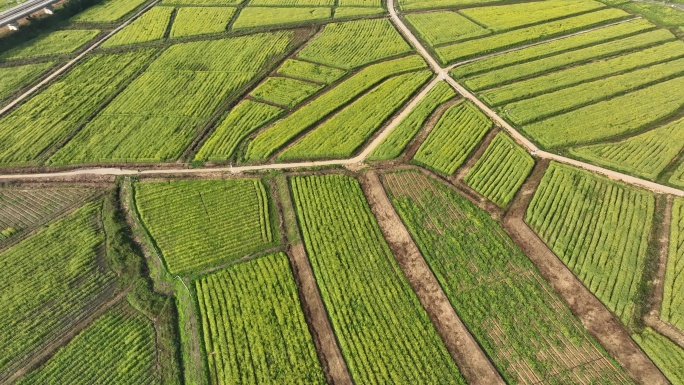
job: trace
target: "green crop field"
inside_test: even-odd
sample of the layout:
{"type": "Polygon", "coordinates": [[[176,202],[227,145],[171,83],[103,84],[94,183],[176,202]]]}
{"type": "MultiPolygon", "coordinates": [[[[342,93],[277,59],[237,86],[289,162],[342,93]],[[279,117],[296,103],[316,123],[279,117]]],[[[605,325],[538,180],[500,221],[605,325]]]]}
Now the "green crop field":
{"type": "Polygon", "coordinates": [[[663,301],[660,315],[663,320],[684,331],[684,277],[682,273],[684,270],[684,199],[679,198],[674,200],[672,211],[672,215],[670,231],[670,239],[667,265],[665,277],[663,301]]]}
{"type": "Polygon", "coordinates": [[[102,46],[103,48],[144,43],[162,40],[165,36],[170,20],[171,15],[174,9],[171,7],[154,7],[145,13],[105,42],[102,46]]]}
{"type": "Polygon", "coordinates": [[[411,10],[428,9],[452,7],[479,5],[501,2],[505,0],[399,0],[398,3],[401,10],[411,10]]]}
{"type": "Polygon", "coordinates": [[[591,60],[603,58],[608,56],[632,51],[637,49],[649,47],[655,44],[661,44],[675,39],[671,32],[663,30],[658,30],[632,36],[563,53],[498,69],[493,71],[467,78],[465,84],[470,88],[477,91],[523,79],[536,75],[542,75],[550,71],[562,69],[567,66],[581,64],[591,60]]]}
{"type": "Polygon", "coordinates": [[[235,30],[250,28],[279,25],[298,24],[306,24],[315,21],[323,21],[331,18],[331,9],[319,7],[314,8],[268,7],[270,8],[260,7],[247,7],[242,9],[232,27],[235,30]]]}
{"type": "Polygon", "coordinates": [[[653,129],[642,134],[636,135],[620,141],[597,144],[574,148],[569,151],[574,155],[592,162],[652,180],[656,179],[661,173],[681,151],[684,147],[684,118],[653,129]]]}
{"type": "Polygon", "coordinates": [[[292,32],[275,32],[203,42],[184,43],[171,46],[89,123],[65,146],[50,159],[51,164],[62,164],[111,161],[159,162],[177,159],[194,138],[201,127],[223,102],[233,97],[272,60],[283,53],[292,41],[292,32]]]}
{"type": "Polygon", "coordinates": [[[288,148],[279,156],[277,160],[335,158],[350,156],[397,110],[432,76],[427,70],[396,76],[387,80],[350,104],[344,109],[323,123],[292,146],[288,148]]]}
{"type": "Polygon", "coordinates": [[[673,79],[589,105],[585,107],[538,122],[523,126],[522,130],[543,146],[550,148],[588,143],[637,132],[658,121],[673,115],[684,106],[684,93],[671,92],[675,89],[682,89],[684,85],[684,76],[673,79]]]}
{"type": "Polygon", "coordinates": [[[0,67],[0,100],[5,99],[17,90],[29,85],[48,69],[53,66],[54,62],[47,62],[11,67],[0,67]]]}
{"type": "MultiPolygon", "coordinates": [[[[647,21],[639,19],[599,29],[589,32],[562,39],[544,43],[487,58],[458,66],[450,72],[459,79],[485,72],[507,67],[512,65],[580,49],[619,38],[625,38],[630,35],[654,29],[656,27],[647,21]]],[[[664,31],[658,33],[665,35],[664,31]]]]}
{"type": "Polygon", "coordinates": [[[332,89],[276,123],[263,132],[250,142],[246,156],[247,160],[265,160],[281,147],[286,144],[296,136],[320,121],[326,116],[386,78],[400,73],[423,68],[427,65],[419,56],[410,56],[368,66],[332,89]]]}
{"type": "Polygon", "coordinates": [[[684,187],[684,162],[681,162],[679,166],[674,172],[669,180],[670,183],[677,186],[682,187],[684,187]]]}
{"type": "Polygon", "coordinates": [[[633,335],[633,338],[648,355],[663,373],[673,384],[684,384],[684,373],[681,365],[684,360],[684,349],[674,343],[656,332],[650,328],[646,328],[642,333],[633,335]]]}
{"type": "Polygon", "coordinates": [[[240,142],[246,138],[249,134],[272,121],[282,114],[284,110],[274,106],[249,100],[245,100],[232,109],[221,122],[206,142],[200,149],[194,159],[203,161],[207,160],[212,161],[228,160],[233,156],[240,142]]]}
{"type": "Polygon", "coordinates": [[[442,104],[456,97],[455,91],[446,82],[441,81],[429,91],[425,98],[410,113],[387,137],[369,156],[369,160],[387,160],[399,157],[411,140],[415,137],[426,122],[430,115],[442,104]]]}
{"type": "Polygon", "coordinates": [[[374,219],[357,181],[346,176],[330,175],[326,176],[298,177],[290,179],[293,196],[305,246],[335,333],[354,383],[388,383],[415,384],[420,383],[465,384],[455,364],[398,266],[374,219]]]}
{"type": "Polygon", "coordinates": [[[419,13],[406,15],[406,19],[414,28],[425,42],[431,46],[435,46],[440,44],[453,42],[466,39],[490,34],[490,31],[467,18],[453,11],[438,11],[440,12],[419,13]]]}
{"type": "Polygon", "coordinates": [[[284,384],[288,383],[325,384],[325,379],[298,298],[296,285],[286,256],[280,253],[262,257],[235,265],[202,278],[196,282],[197,299],[202,322],[203,340],[207,356],[210,384],[284,384]]]}
{"type": "Polygon", "coordinates": [[[382,175],[395,207],[408,228],[452,305],[472,334],[508,383],[529,383],[542,382],[548,384],[590,383],[632,383],[629,378],[588,334],[566,306],[553,292],[522,252],[491,218],[455,192],[417,172],[397,172],[382,175]]]}
{"type": "Polygon", "coordinates": [[[387,12],[384,8],[358,7],[335,7],[333,18],[336,19],[340,19],[356,17],[369,16],[378,16],[386,13],[387,12]]]}
{"type": "Polygon", "coordinates": [[[258,179],[232,180],[153,182],[136,184],[136,202],[141,218],[164,257],[168,270],[174,274],[191,272],[232,261],[274,245],[274,239],[269,208],[269,199],[264,186],[258,179]]]}
{"type": "Polygon", "coordinates": [[[282,106],[292,108],[317,92],[323,87],[318,84],[298,80],[285,77],[269,77],[249,94],[255,99],[268,102],[282,106]]]}
{"type": "Polygon", "coordinates": [[[331,6],[331,7],[335,5],[335,0],[250,0],[248,5],[255,6],[277,6],[300,7],[327,6],[331,6]]]}
{"type": "Polygon", "coordinates": [[[72,18],[73,21],[88,22],[113,22],[121,19],[143,4],[146,0],[105,0],[93,7],[88,9],[72,18]]]}
{"type": "Polygon", "coordinates": [[[382,7],[382,0],[338,0],[339,6],[342,7],[382,7]]]}
{"type": "Polygon", "coordinates": [[[100,265],[104,246],[104,234],[98,223],[100,203],[90,203],[77,211],[0,254],[0,263],[3,267],[0,277],[3,310],[0,316],[0,343],[3,347],[0,357],[0,380],[22,366],[22,359],[40,350],[41,346],[57,338],[79,320],[83,319],[93,307],[111,294],[115,284],[115,274],[100,265]]]}
{"type": "Polygon", "coordinates": [[[569,87],[586,81],[590,81],[655,64],[684,56],[684,44],[680,41],[675,41],[630,53],[608,58],[596,60],[557,71],[493,89],[482,93],[482,99],[491,105],[497,106],[514,101],[569,87]]]}
{"type": "Polygon", "coordinates": [[[470,102],[462,102],[451,107],[442,115],[434,128],[415,154],[414,161],[438,172],[445,175],[452,175],[462,164],[492,126],[491,121],[470,102]]]}
{"type": "Polygon", "coordinates": [[[150,60],[153,51],[144,50],[108,55],[95,55],[75,67],[64,77],[53,83],[43,91],[0,119],[0,140],[3,144],[0,154],[0,164],[23,164],[32,163],[52,146],[61,141],[99,107],[103,101],[110,97],[150,60]]]}
{"type": "Polygon", "coordinates": [[[161,384],[156,372],[155,332],[151,322],[124,303],[109,310],[67,344],[56,352],[44,365],[21,379],[17,385],[65,384],[84,385],[96,383],[123,384],[161,384]]]}
{"type": "Polygon", "coordinates": [[[527,210],[526,221],[558,256],[599,299],[627,325],[631,325],[639,285],[642,277],[654,213],[655,200],[652,194],[610,181],[603,177],[598,176],[563,165],[552,163],[546,172],[527,210]]]}
{"type": "Polygon", "coordinates": [[[505,207],[509,204],[524,181],[531,171],[534,165],[534,160],[527,152],[504,133],[498,133],[481,157],[466,176],[464,180],[473,189],[501,207],[505,207]]]}
{"type": "Polygon", "coordinates": [[[96,192],[92,189],[77,187],[29,189],[18,187],[6,187],[0,189],[0,249],[3,249],[24,234],[38,227],[60,215],[82,204],[96,192]]]}
{"type": "Polygon", "coordinates": [[[60,54],[67,54],[75,51],[86,43],[94,38],[101,31],[95,30],[65,30],[61,31],[57,31],[38,37],[0,54],[0,60],[6,60],[32,58],[60,54]]]}
{"type": "Polygon", "coordinates": [[[493,35],[457,44],[440,47],[435,50],[439,58],[444,64],[451,63],[488,53],[499,51],[532,42],[574,32],[583,29],[624,19],[630,15],[623,11],[615,9],[607,9],[564,19],[493,35]]]}
{"type": "Polygon", "coordinates": [[[308,81],[328,84],[338,79],[344,75],[345,71],[340,69],[329,67],[319,64],[299,60],[287,59],[278,70],[278,74],[280,75],[308,81]]]}
{"type": "Polygon", "coordinates": [[[207,34],[221,33],[226,31],[228,24],[235,13],[236,8],[226,7],[182,7],[177,10],[176,16],[169,37],[174,38],[207,34]]]}
{"type": "Polygon", "coordinates": [[[237,6],[245,2],[245,0],[162,0],[160,4],[164,5],[193,6],[216,6],[220,7],[231,6],[237,6]]]}
{"type": "Polygon", "coordinates": [[[387,19],[372,19],[328,24],[324,27],[323,32],[308,44],[297,56],[302,59],[338,68],[352,69],[382,59],[407,53],[413,51],[387,19]]]}
{"type": "Polygon", "coordinates": [[[681,10],[661,4],[637,3],[630,3],[623,6],[624,9],[642,15],[646,18],[652,20],[661,25],[671,27],[684,25],[684,15],[681,10]]]}
{"type": "Polygon", "coordinates": [[[590,0],[576,0],[569,2],[565,0],[547,0],[547,1],[495,6],[471,8],[467,8],[459,11],[464,15],[478,23],[486,26],[494,32],[499,32],[529,25],[536,24],[550,20],[573,16],[578,14],[596,10],[606,6],[598,1],[590,0]]]}

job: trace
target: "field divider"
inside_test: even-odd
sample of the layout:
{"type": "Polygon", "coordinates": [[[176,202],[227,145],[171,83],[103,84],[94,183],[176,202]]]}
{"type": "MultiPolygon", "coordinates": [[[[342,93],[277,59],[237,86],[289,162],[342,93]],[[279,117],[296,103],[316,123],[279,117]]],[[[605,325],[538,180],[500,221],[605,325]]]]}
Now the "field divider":
{"type": "Polygon", "coordinates": [[[372,212],[377,219],[381,231],[403,272],[435,327],[450,354],[469,384],[504,384],[504,381],[458,316],[412,238],[393,207],[376,172],[370,171],[358,179],[366,196],[372,212]]]}
{"type": "Polygon", "coordinates": [[[0,117],[1,117],[16,106],[21,102],[46,85],[76,64],[79,61],[106,41],[154,6],[158,4],[161,0],[155,0],[106,35],[101,39],[97,41],[77,56],[68,62],[28,90],[0,109],[0,117]]]}

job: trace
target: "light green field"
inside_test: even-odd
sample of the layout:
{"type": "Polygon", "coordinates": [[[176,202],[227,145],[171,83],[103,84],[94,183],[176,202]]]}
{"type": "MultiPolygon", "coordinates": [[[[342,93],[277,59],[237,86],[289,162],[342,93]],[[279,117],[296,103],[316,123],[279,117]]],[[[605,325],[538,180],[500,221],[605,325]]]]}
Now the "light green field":
{"type": "Polygon", "coordinates": [[[52,62],[46,62],[13,67],[0,67],[0,100],[1,100],[24,87],[29,85],[55,63],[52,62]]]}
{"type": "Polygon", "coordinates": [[[684,350],[673,342],[649,328],[645,328],[641,333],[633,335],[632,337],[653,361],[672,384],[684,384],[684,371],[682,371],[682,362],[684,362],[684,350]]]}
{"type": "Polygon", "coordinates": [[[114,22],[121,19],[143,4],[147,0],[103,0],[102,2],[78,14],[72,18],[73,21],[90,22],[114,22]]]}
{"type": "Polygon", "coordinates": [[[165,36],[170,20],[171,14],[173,11],[173,7],[154,7],[145,13],[123,29],[102,44],[103,48],[137,44],[162,40],[165,36]]]}
{"type": "Polygon", "coordinates": [[[62,31],[57,31],[42,35],[38,37],[21,44],[14,48],[0,54],[0,60],[6,60],[32,58],[36,57],[70,53],[75,51],[89,41],[99,34],[100,30],[66,30],[62,31]]]}
{"type": "Polygon", "coordinates": [[[673,203],[671,217],[670,229],[669,250],[666,269],[662,305],[660,316],[662,320],[669,323],[679,329],[680,331],[684,331],[684,225],[684,198],[676,198],[673,203]]]}
{"type": "Polygon", "coordinates": [[[235,12],[236,8],[226,7],[183,7],[178,9],[176,15],[170,34],[171,38],[217,33],[225,32],[227,26],[235,12]]]}
{"type": "Polygon", "coordinates": [[[284,76],[315,82],[328,84],[342,77],[346,72],[340,69],[329,67],[319,64],[291,59],[287,59],[278,70],[277,73],[284,76]]]}
{"type": "Polygon", "coordinates": [[[398,3],[401,10],[413,10],[426,9],[445,8],[452,7],[469,6],[495,3],[505,1],[503,0],[400,0],[398,3]]]}
{"type": "Polygon", "coordinates": [[[646,18],[655,22],[661,25],[670,27],[677,26],[684,26],[684,10],[679,9],[664,5],[657,4],[631,2],[623,6],[624,9],[642,15],[646,18]]]}
{"type": "Polygon", "coordinates": [[[484,28],[467,18],[453,11],[439,11],[436,12],[409,14],[405,16],[409,24],[417,31],[419,35],[428,45],[435,46],[440,44],[453,42],[469,38],[487,35],[491,33],[488,29],[484,28]]]}
{"type": "Polygon", "coordinates": [[[376,16],[381,15],[388,12],[383,8],[377,7],[378,8],[364,7],[336,7],[334,11],[333,19],[340,19],[356,17],[372,16],[376,16]]]}
{"type": "Polygon", "coordinates": [[[322,86],[317,84],[293,79],[284,77],[269,77],[262,83],[253,90],[250,94],[254,99],[273,103],[282,106],[292,108],[320,90],[322,86]]]}
{"type": "Polygon", "coordinates": [[[669,182],[675,185],[680,187],[684,187],[684,162],[681,162],[679,166],[674,172],[670,179],[669,178],[669,182]]]}
{"type": "Polygon", "coordinates": [[[232,26],[233,31],[248,28],[295,24],[305,24],[314,21],[323,21],[331,18],[331,9],[319,7],[315,8],[269,7],[246,7],[241,10],[236,20],[232,26]]]}

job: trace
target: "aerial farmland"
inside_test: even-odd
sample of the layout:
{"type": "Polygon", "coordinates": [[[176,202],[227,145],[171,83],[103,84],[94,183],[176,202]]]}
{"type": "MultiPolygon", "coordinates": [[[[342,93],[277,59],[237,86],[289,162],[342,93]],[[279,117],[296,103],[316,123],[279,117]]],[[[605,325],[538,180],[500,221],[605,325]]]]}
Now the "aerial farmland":
{"type": "Polygon", "coordinates": [[[289,384],[369,385],[376,384],[581,384],[684,385],[684,0],[7,0],[0,4],[0,370],[0,384],[168,385],[289,384]]]}

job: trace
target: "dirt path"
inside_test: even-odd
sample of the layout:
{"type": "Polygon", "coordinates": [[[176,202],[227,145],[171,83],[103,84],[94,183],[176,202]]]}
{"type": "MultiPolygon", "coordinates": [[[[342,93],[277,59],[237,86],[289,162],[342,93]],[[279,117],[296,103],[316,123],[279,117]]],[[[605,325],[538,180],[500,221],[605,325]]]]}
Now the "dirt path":
{"type": "Polygon", "coordinates": [[[667,380],[653,363],[634,342],[627,331],[608,309],[591,293],[565,265],[544,243],[524,221],[525,211],[540,181],[548,162],[539,162],[517,196],[503,220],[504,229],[537,267],[542,275],[567,304],[589,332],[630,375],[642,384],[668,384],[667,380]]]}
{"type": "Polygon", "coordinates": [[[7,378],[5,384],[11,384],[35,368],[48,359],[60,348],[68,343],[77,335],[91,324],[109,309],[117,304],[127,295],[131,288],[129,287],[107,301],[100,305],[77,324],[67,330],[68,331],[56,339],[46,345],[41,347],[41,350],[31,357],[22,367],[7,378]]]}
{"type": "Polygon", "coordinates": [[[449,179],[453,181],[454,180],[463,181],[465,177],[475,164],[481,157],[484,152],[489,146],[493,140],[500,131],[497,127],[493,127],[480,142],[477,146],[476,150],[471,153],[468,157],[466,161],[449,179]]]}
{"type": "Polygon", "coordinates": [[[439,120],[448,108],[458,103],[460,99],[457,99],[448,101],[437,107],[428,117],[428,118],[413,139],[409,142],[400,158],[405,163],[409,162],[414,157],[422,143],[423,143],[434,128],[439,120]]]}
{"type": "Polygon", "coordinates": [[[503,380],[457,315],[435,277],[432,273],[415,243],[399,218],[387,196],[377,174],[373,171],[365,174],[359,179],[372,211],[377,219],[383,234],[399,263],[405,275],[436,328],[451,355],[469,384],[504,384],[503,380]]]}
{"type": "Polygon", "coordinates": [[[684,332],[675,327],[670,324],[663,321],[657,317],[649,313],[644,319],[645,324],[655,330],[662,335],[666,337],[679,346],[680,348],[684,349],[684,332]]]}
{"type": "Polygon", "coordinates": [[[288,189],[287,182],[281,180],[278,186],[277,196],[279,201],[283,223],[285,228],[283,232],[288,239],[289,246],[287,254],[293,271],[300,299],[311,334],[328,383],[332,385],[345,385],[353,383],[346,364],[340,350],[326,311],[310,264],[303,244],[300,240],[293,206],[289,191],[281,191],[281,189],[288,189]]]}

